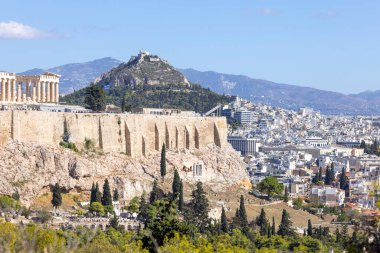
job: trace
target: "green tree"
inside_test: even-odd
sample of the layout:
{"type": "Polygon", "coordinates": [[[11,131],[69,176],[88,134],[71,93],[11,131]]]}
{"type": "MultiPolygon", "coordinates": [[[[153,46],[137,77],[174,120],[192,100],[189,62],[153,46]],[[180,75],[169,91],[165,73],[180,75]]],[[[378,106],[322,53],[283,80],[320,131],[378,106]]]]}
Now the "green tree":
{"type": "Polygon", "coordinates": [[[119,221],[117,215],[116,217],[116,213],[114,213],[113,217],[110,219],[109,226],[117,230],[121,229],[120,228],[119,225],[119,221]]]}
{"type": "Polygon", "coordinates": [[[310,219],[308,220],[307,235],[312,237],[313,235],[313,229],[312,224],[310,219]]]}
{"type": "Polygon", "coordinates": [[[288,192],[288,188],[286,185],[285,190],[284,197],[284,201],[286,204],[289,200],[288,192]]]}
{"type": "Polygon", "coordinates": [[[165,177],[166,173],[166,152],[165,143],[163,143],[161,151],[161,155],[160,168],[161,177],[165,177]]]}
{"type": "Polygon", "coordinates": [[[319,167],[318,177],[318,181],[321,182],[323,181],[322,167],[319,167]]]}
{"type": "Polygon", "coordinates": [[[106,107],[106,97],[104,92],[102,88],[95,84],[92,84],[86,88],[85,91],[84,103],[85,103],[87,108],[92,110],[96,112],[104,111],[106,107]]]}
{"type": "Polygon", "coordinates": [[[272,218],[272,229],[271,234],[274,235],[276,234],[276,229],[274,215],[272,218]]]}
{"type": "Polygon", "coordinates": [[[158,181],[156,180],[154,180],[152,190],[151,189],[149,200],[150,204],[152,204],[157,200],[163,197],[164,195],[163,191],[158,187],[158,181]]]}
{"type": "Polygon", "coordinates": [[[242,194],[240,198],[239,213],[239,217],[241,222],[241,226],[244,227],[245,227],[249,224],[248,223],[247,215],[244,202],[244,198],[242,194]]]}
{"type": "Polygon", "coordinates": [[[303,204],[303,200],[299,197],[295,199],[293,199],[293,204],[294,208],[298,210],[299,209],[301,209],[303,204]]]}
{"type": "Polygon", "coordinates": [[[172,185],[172,191],[174,198],[177,198],[179,196],[181,180],[177,169],[175,169],[174,174],[172,185]]]}
{"type": "Polygon", "coordinates": [[[196,187],[192,192],[191,197],[192,197],[189,203],[189,207],[186,215],[186,219],[192,223],[202,232],[204,232],[207,227],[209,226],[210,220],[208,216],[209,208],[209,203],[204,190],[201,182],[197,182],[196,187]]]}
{"type": "Polygon", "coordinates": [[[288,213],[284,208],[282,214],[281,222],[279,226],[278,235],[281,235],[282,237],[286,236],[290,236],[294,235],[294,231],[292,227],[292,223],[290,219],[289,213],[288,213]]]}
{"type": "Polygon", "coordinates": [[[264,209],[262,207],[260,214],[256,219],[256,223],[260,228],[260,233],[261,235],[265,235],[267,231],[269,224],[269,222],[267,218],[266,219],[266,214],[264,209]]]}
{"type": "Polygon", "coordinates": [[[184,205],[184,198],[183,187],[183,183],[181,179],[180,184],[179,194],[178,205],[178,209],[179,211],[183,211],[184,205]]]}
{"type": "Polygon", "coordinates": [[[119,194],[117,188],[115,188],[113,192],[113,201],[119,201],[119,194]]]}
{"type": "Polygon", "coordinates": [[[57,209],[60,205],[61,207],[62,201],[61,189],[58,183],[56,183],[53,188],[53,194],[51,202],[54,208],[57,209]]]}
{"type": "Polygon", "coordinates": [[[92,184],[90,198],[90,204],[91,204],[96,201],[96,189],[94,181],[92,184]]]}
{"type": "Polygon", "coordinates": [[[128,207],[127,205],[127,210],[129,210],[131,212],[135,213],[139,213],[140,209],[140,201],[138,197],[134,197],[129,203],[128,207]]]}
{"type": "Polygon", "coordinates": [[[139,218],[143,220],[145,220],[148,214],[148,204],[146,202],[146,195],[144,191],[140,198],[140,204],[139,202],[140,209],[139,218]]]}
{"type": "Polygon", "coordinates": [[[222,207],[221,220],[221,228],[222,232],[227,233],[228,231],[228,224],[226,215],[224,207],[222,207]]]}
{"type": "Polygon", "coordinates": [[[98,182],[97,182],[95,186],[95,201],[93,202],[97,202],[101,203],[102,201],[102,194],[100,190],[98,182]]]}
{"type": "Polygon", "coordinates": [[[340,179],[339,184],[340,182],[340,189],[345,190],[347,195],[347,191],[349,190],[349,182],[348,178],[346,174],[345,168],[343,167],[341,172],[340,179]]]}
{"type": "Polygon", "coordinates": [[[92,213],[97,213],[95,214],[100,215],[103,216],[104,214],[104,209],[103,205],[99,202],[93,202],[90,206],[89,211],[92,213]]]}
{"type": "Polygon", "coordinates": [[[85,96],[84,101],[85,103],[87,108],[97,112],[102,111],[104,111],[106,105],[105,100],[105,94],[102,88],[97,85],[93,84],[92,84],[85,89],[85,96]]]}
{"type": "Polygon", "coordinates": [[[284,187],[283,184],[279,183],[276,177],[268,176],[258,184],[257,183],[257,188],[260,192],[265,193],[269,196],[267,197],[271,197],[276,194],[277,195],[281,194],[283,190],[284,187]]]}
{"type": "Polygon", "coordinates": [[[103,206],[112,206],[112,199],[110,187],[108,179],[105,179],[105,181],[103,187],[103,194],[101,202],[103,206]]]}
{"type": "Polygon", "coordinates": [[[324,184],[327,185],[331,185],[332,183],[333,172],[332,171],[328,166],[326,169],[326,174],[324,180],[324,184]]]}

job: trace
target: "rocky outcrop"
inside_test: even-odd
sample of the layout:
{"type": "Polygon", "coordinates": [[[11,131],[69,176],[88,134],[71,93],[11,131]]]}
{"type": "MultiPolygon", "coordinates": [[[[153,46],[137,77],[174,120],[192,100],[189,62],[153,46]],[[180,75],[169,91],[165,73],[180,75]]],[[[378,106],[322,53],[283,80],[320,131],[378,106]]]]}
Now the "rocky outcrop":
{"type": "MultiPolygon", "coordinates": [[[[48,191],[50,187],[57,182],[68,191],[74,192],[89,191],[93,181],[103,182],[105,178],[109,179],[112,188],[117,187],[123,199],[128,200],[144,191],[149,192],[154,179],[159,177],[160,152],[155,152],[148,156],[140,158],[131,158],[123,154],[115,153],[100,155],[94,153],[86,154],[81,154],[59,147],[18,142],[10,140],[6,146],[0,148],[0,194],[10,195],[16,191],[20,193],[23,202],[27,205],[38,196],[48,191]]],[[[185,183],[193,184],[199,180],[212,187],[214,191],[221,191],[229,186],[246,184],[248,180],[244,164],[237,153],[229,146],[222,148],[212,145],[200,149],[188,150],[181,152],[168,150],[166,155],[167,159],[167,176],[165,180],[172,177],[174,169],[178,170],[185,183]],[[194,170],[194,165],[198,165],[197,170],[194,170]]]]}
{"type": "Polygon", "coordinates": [[[190,86],[190,82],[179,72],[166,61],[159,58],[158,56],[152,55],[146,52],[140,52],[138,56],[132,57],[129,62],[123,63],[107,72],[102,75],[94,82],[97,84],[104,87],[124,86],[131,87],[142,85],[167,85],[172,84],[186,86],[190,86]]]}

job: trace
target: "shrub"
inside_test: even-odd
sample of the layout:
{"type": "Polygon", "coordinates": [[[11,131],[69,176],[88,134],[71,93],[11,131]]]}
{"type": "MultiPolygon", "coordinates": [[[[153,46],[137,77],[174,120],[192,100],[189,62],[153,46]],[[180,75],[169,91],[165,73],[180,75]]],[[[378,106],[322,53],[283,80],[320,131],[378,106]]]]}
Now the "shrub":
{"type": "Polygon", "coordinates": [[[21,207],[20,202],[8,196],[0,196],[0,208],[6,210],[19,210],[21,207]]]}

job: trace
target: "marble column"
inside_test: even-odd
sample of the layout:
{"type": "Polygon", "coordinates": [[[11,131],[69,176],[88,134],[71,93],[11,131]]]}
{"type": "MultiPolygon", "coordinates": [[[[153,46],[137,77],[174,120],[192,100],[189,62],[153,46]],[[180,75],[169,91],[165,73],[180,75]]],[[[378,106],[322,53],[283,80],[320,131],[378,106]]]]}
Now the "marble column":
{"type": "Polygon", "coordinates": [[[36,87],[37,98],[36,102],[40,102],[41,100],[41,88],[40,81],[36,81],[35,85],[36,87]]]}
{"type": "Polygon", "coordinates": [[[5,80],[3,77],[1,80],[1,101],[5,101],[5,80]]]}
{"type": "Polygon", "coordinates": [[[5,84],[5,101],[9,101],[10,93],[9,80],[7,77],[5,84]]]}
{"type": "Polygon", "coordinates": [[[16,85],[16,81],[14,78],[11,82],[11,101],[14,102],[16,101],[16,87],[15,83],[16,85]]]}
{"type": "Polygon", "coordinates": [[[36,86],[33,84],[32,83],[31,90],[32,90],[31,95],[31,100],[34,102],[36,102],[36,86]]]}
{"type": "Polygon", "coordinates": [[[54,83],[55,87],[55,102],[58,103],[59,103],[59,83],[57,82],[54,83]]]}
{"type": "Polygon", "coordinates": [[[30,91],[29,87],[30,85],[30,81],[27,81],[25,82],[26,86],[26,90],[25,91],[26,97],[27,99],[30,95],[30,91]]]}
{"type": "Polygon", "coordinates": [[[22,99],[22,94],[21,96],[22,90],[22,83],[19,83],[17,89],[18,87],[17,92],[17,102],[20,102],[18,103],[22,102],[21,97],[22,99]]]}
{"type": "Polygon", "coordinates": [[[46,83],[45,81],[41,81],[42,85],[42,92],[41,97],[42,95],[41,99],[41,102],[46,102],[46,83]]]}
{"type": "Polygon", "coordinates": [[[51,102],[54,103],[55,103],[55,87],[54,82],[52,82],[50,83],[51,87],[51,102]]]}
{"type": "Polygon", "coordinates": [[[45,82],[46,84],[46,102],[50,102],[50,82],[45,82]]]}

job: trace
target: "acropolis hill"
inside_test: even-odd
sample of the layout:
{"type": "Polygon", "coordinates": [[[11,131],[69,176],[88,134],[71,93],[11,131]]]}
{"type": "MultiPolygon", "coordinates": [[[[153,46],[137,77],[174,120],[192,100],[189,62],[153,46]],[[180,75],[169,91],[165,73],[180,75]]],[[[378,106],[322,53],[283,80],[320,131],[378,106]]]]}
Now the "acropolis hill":
{"type": "Polygon", "coordinates": [[[199,149],[205,147],[209,144],[214,144],[219,147],[227,146],[227,124],[225,118],[211,117],[161,116],[137,114],[98,114],[90,113],[86,114],[64,113],[33,111],[10,110],[8,111],[0,111],[0,145],[4,146],[10,139],[38,144],[58,145],[62,140],[66,126],[70,136],[69,140],[76,145],[79,149],[83,148],[86,139],[91,140],[94,145],[106,153],[111,152],[123,153],[131,157],[145,156],[154,151],[160,151],[164,142],[168,149],[178,150],[193,149],[199,149]]]}

